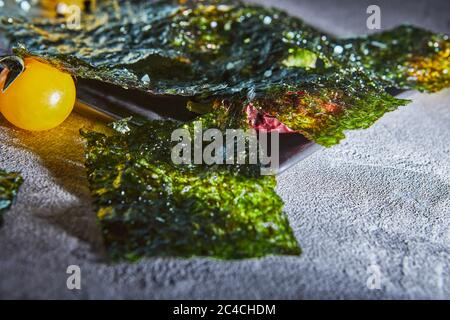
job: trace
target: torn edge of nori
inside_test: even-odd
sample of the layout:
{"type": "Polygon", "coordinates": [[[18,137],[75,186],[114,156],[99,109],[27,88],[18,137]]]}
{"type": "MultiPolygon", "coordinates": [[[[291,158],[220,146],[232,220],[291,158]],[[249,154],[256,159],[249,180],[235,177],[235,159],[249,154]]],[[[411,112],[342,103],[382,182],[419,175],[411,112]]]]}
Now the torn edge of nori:
{"type": "Polygon", "coordinates": [[[2,223],[4,214],[10,207],[13,203],[18,192],[19,188],[23,182],[23,179],[18,172],[8,172],[4,170],[0,169],[0,224],[2,223]]]}

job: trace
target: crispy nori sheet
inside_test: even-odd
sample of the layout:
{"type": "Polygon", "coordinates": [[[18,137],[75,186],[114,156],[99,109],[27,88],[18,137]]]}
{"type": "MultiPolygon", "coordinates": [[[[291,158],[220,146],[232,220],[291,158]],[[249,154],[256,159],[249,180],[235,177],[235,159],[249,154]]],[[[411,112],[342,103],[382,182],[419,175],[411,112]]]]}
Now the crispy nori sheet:
{"type": "Polygon", "coordinates": [[[338,39],[320,32],[279,10],[244,4],[237,1],[219,1],[209,0],[179,4],[173,1],[103,1],[95,15],[85,15],[80,30],[68,30],[62,20],[46,19],[0,18],[0,27],[5,31],[17,54],[35,56],[59,67],[79,77],[101,80],[126,88],[137,88],[151,93],[189,96],[196,101],[232,98],[245,109],[248,98],[261,99],[253,103],[256,107],[286,121],[286,125],[325,146],[336,144],[344,137],[343,130],[368,127],[384,113],[409,102],[392,98],[383,91],[388,87],[436,91],[449,86],[448,72],[450,47],[447,35],[433,33],[410,26],[403,26],[387,32],[354,39],[338,39]],[[291,91],[306,91],[316,102],[287,103],[283,98],[291,91]],[[339,112],[328,112],[330,103],[338,106],[339,112]]]}
{"type": "MultiPolygon", "coordinates": [[[[271,254],[299,255],[300,250],[286,217],[282,211],[283,203],[275,191],[276,181],[274,176],[262,176],[258,165],[238,165],[174,164],[171,159],[171,133],[181,124],[169,121],[147,121],[136,127],[128,125],[126,120],[113,124],[117,131],[111,135],[81,130],[87,142],[86,163],[90,185],[98,210],[97,216],[101,226],[108,254],[112,260],[135,260],[144,256],[206,256],[224,259],[232,259],[258,257],[271,254]]],[[[206,128],[214,121],[207,116],[200,119],[206,128]]],[[[192,123],[182,126],[192,131],[192,123]]]]}
{"type": "Polygon", "coordinates": [[[12,172],[8,172],[0,169],[0,224],[2,221],[3,215],[6,211],[12,204],[21,184],[22,184],[23,180],[19,173],[12,172]]]}
{"type": "MultiPolygon", "coordinates": [[[[194,4],[179,5],[169,1],[150,2],[144,1],[127,2],[123,0],[119,9],[107,4],[98,10],[98,15],[87,16],[80,30],[68,30],[63,21],[36,19],[31,23],[20,18],[13,19],[7,16],[1,19],[3,27],[18,53],[40,57],[78,76],[100,80],[121,86],[137,88],[154,93],[194,96],[203,94],[208,95],[231,94],[261,83],[266,72],[280,65],[287,53],[283,35],[286,29],[285,20],[289,17],[281,12],[259,7],[247,6],[224,0],[218,5],[208,5],[216,1],[199,1],[194,4]],[[264,23],[264,17],[271,19],[271,23],[264,23]]],[[[304,25],[299,20],[295,20],[299,29],[310,32],[308,38],[315,39],[320,34],[304,25]]],[[[268,84],[274,83],[275,76],[266,78],[271,79],[268,84]]],[[[283,79],[278,77],[279,83],[283,79]]]]}

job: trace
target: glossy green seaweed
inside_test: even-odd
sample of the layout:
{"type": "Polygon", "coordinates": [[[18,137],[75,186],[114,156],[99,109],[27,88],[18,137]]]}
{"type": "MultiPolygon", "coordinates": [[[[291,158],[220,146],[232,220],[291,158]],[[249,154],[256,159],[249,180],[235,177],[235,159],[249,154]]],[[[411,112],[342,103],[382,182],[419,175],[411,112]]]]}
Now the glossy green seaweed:
{"type": "Polygon", "coordinates": [[[0,224],[2,221],[3,215],[6,211],[12,204],[21,184],[22,184],[23,180],[19,173],[12,172],[8,172],[0,169],[0,224]]]}
{"type": "Polygon", "coordinates": [[[384,113],[409,102],[393,98],[385,92],[385,88],[417,89],[427,91],[436,91],[449,86],[449,61],[450,47],[447,35],[433,33],[410,26],[402,26],[392,30],[369,36],[351,39],[339,39],[318,31],[281,11],[233,1],[219,1],[209,0],[178,3],[171,1],[114,1],[121,6],[111,5],[110,1],[102,2],[96,15],[83,15],[84,19],[79,30],[69,30],[61,20],[37,19],[31,22],[20,18],[0,18],[0,28],[4,29],[17,54],[35,56],[59,67],[79,77],[99,80],[127,88],[135,88],[155,94],[168,94],[188,96],[196,103],[214,100],[230,99],[243,110],[252,99],[260,111],[280,118],[288,127],[327,147],[337,143],[344,137],[344,130],[368,127],[384,113]],[[315,101],[301,99],[300,104],[282,98],[291,91],[306,91],[315,101]],[[330,103],[338,107],[329,109],[330,103]]]}
{"type": "MultiPolygon", "coordinates": [[[[262,176],[258,165],[216,165],[174,164],[171,159],[171,132],[181,124],[170,121],[147,121],[138,126],[129,126],[125,120],[112,125],[116,130],[112,135],[81,131],[87,142],[86,163],[91,190],[98,208],[97,214],[102,230],[108,254],[114,260],[127,259],[132,261],[144,256],[178,256],[182,257],[201,256],[229,259],[259,257],[270,254],[299,255],[300,250],[286,217],[282,211],[283,203],[275,191],[276,181],[274,176],[262,176]]],[[[218,122],[208,117],[200,119],[206,128],[218,122]]],[[[182,127],[192,130],[192,124],[187,124],[182,127]]]]}
{"type": "Polygon", "coordinates": [[[346,63],[354,65],[363,69],[365,73],[378,81],[380,87],[391,87],[403,89],[416,89],[421,91],[434,92],[450,87],[450,42],[447,34],[436,34],[423,29],[404,25],[390,31],[376,34],[370,36],[347,40],[342,42],[343,51],[341,59],[346,63]]]}

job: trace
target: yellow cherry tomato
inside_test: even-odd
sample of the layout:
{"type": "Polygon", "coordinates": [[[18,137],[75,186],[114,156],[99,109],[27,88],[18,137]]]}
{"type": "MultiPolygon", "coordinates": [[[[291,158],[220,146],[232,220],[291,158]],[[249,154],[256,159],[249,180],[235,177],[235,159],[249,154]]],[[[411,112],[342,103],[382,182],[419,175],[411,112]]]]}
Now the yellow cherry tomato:
{"type": "MultiPolygon", "coordinates": [[[[76,99],[76,91],[74,82],[71,76],[51,66],[31,58],[25,58],[25,71],[17,77],[5,92],[0,91],[0,111],[7,120],[16,126],[20,128],[32,131],[38,131],[51,129],[59,125],[68,117],[72,110],[76,99]]],[[[0,75],[0,88],[2,88],[7,74],[6,68],[0,75]]]]}

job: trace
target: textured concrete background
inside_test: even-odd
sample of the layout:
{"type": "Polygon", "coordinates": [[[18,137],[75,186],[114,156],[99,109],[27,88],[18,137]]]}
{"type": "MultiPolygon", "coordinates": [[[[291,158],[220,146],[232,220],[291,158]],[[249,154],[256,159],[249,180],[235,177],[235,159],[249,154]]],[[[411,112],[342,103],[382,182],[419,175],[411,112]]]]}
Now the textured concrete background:
{"type": "MultiPolygon", "coordinates": [[[[43,133],[30,133],[14,129],[0,116],[0,167],[23,172],[25,180],[16,204],[5,216],[5,222],[0,231],[0,298],[312,298],[328,299],[341,298],[428,298],[450,299],[449,193],[450,89],[432,95],[409,92],[402,95],[411,99],[413,103],[387,115],[368,130],[348,132],[346,141],[337,146],[317,153],[279,176],[278,192],[286,203],[285,211],[304,252],[300,257],[270,257],[237,261],[219,261],[212,259],[147,259],[134,264],[107,264],[103,257],[101,238],[97,227],[85,176],[82,145],[78,133],[80,126],[96,127],[88,120],[74,113],[60,128],[43,133]],[[69,291],[66,287],[66,267],[75,263],[82,268],[82,291],[69,291]],[[365,284],[374,265],[381,271],[381,290],[369,290],[365,284]]],[[[280,1],[276,4],[324,29],[343,35],[365,33],[365,1],[280,1]]],[[[403,1],[381,3],[383,26],[393,26],[405,18],[417,24],[448,32],[448,7],[441,1],[403,1]]]]}

